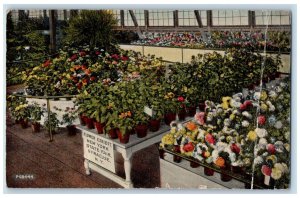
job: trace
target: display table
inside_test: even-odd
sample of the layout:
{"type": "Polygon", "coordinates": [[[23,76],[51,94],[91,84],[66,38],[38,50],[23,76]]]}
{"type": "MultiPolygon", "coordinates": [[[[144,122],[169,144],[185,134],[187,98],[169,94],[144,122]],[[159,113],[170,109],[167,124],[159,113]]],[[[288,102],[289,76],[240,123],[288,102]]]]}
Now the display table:
{"type": "MultiPolygon", "coordinates": [[[[126,144],[119,143],[119,139],[111,139],[103,134],[98,134],[96,129],[88,129],[84,126],[77,126],[78,129],[82,131],[83,144],[84,150],[84,157],[85,159],[84,164],[87,176],[89,175],[91,169],[99,173],[117,183],[126,188],[132,188],[133,186],[130,175],[131,173],[131,160],[132,154],[149,146],[161,141],[162,136],[170,130],[170,127],[166,125],[162,125],[159,131],[155,132],[148,132],[147,136],[143,138],[138,138],[136,134],[130,136],[129,142],[126,144]],[[90,152],[89,149],[91,141],[87,138],[93,138],[96,142],[99,137],[99,141],[104,142],[109,146],[115,151],[121,153],[124,159],[125,179],[115,174],[113,170],[114,162],[110,162],[109,159],[107,160],[108,164],[106,165],[102,163],[102,165],[96,161],[89,157],[90,152]]],[[[186,120],[185,123],[192,118],[186,120]]],[[[99,148],[95,148],[100,152],[99,148]]],[[[114,154],[110,154],[109,157],[114,154]]],[[[111,159],[114,160],[113,156],[111,159]]],[[[98,143],[94,144],[97,145],[98,143]]]]}
{"type": "Polygon", "coordinates": [[[173,155],[166,152],[163,159],[160,159],[160,173],[161,187],[164,188],[184,188],[184,189],[188,188],[211,189],[226,189],[230,188],[241,189],[246,187],[244,183],[233,178],[231,181],[225,182],[220,180],[220,175],[218,172],[214,172],[213,176],[207,176],[204,174],[204,170],[203,166],[198,166],[200,167],[194,168],[190,167],[190,161],[183,159],[178,163],[173,162],[173,155]]]}

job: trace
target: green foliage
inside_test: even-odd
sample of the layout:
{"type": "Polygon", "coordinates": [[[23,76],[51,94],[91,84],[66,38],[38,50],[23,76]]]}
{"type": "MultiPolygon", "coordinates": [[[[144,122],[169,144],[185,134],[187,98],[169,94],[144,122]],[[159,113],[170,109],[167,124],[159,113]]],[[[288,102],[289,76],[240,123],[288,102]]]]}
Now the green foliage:
{"type": "Polygon", "coordinates": [[[49,114],[50,119],[48,119],[48,116],[45,120],[44,125],[47,130],[50,131],[51,128],[51,131],[55,131],[58,127],[60,122],[59,121],[57,118],[57,113],[51,112],[50,110],[50,116],[49,114]]]}
{"type": "Polygon", "coordinates": [[[79,14],[71,19],[69,23],[69,27],[66,30],[66,42],[76,45],[80,45],[89,44],[92,49],[96,46],[100,46],[104,48],[110,47],[113,40],[113,32],[112,28],[117,22],[113,14],[108,11],[104,10],[82,10],[79,14]]]}
{"type": "Polygon", "coordinates": [[[35,123],[41,120],[41,116],[43,116],[44,112],[45,112],[43,108],[42,108],[36,103],[34,103],[28,106],[30,114],[30,120],[35,123]]]}

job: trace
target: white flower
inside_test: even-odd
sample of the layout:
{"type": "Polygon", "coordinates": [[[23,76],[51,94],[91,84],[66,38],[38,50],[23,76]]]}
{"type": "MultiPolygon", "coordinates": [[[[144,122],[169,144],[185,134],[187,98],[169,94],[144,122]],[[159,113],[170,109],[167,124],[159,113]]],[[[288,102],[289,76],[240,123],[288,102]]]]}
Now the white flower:
{"type": "Polygon", "coordinates": [[[281,121],[277,121],[274,126],[276,129],[281,129],[283,125],[281,121]]]}
{"type": "Polygon", "coordinates": [[[198,129],[199,133],[198,134],[197,139],[203,139],[205,136],[206,131],[199,128],[198,129]]]}
{"type": "Polygon", "coordinates": [[[261,93],[259,92],[255,92],[253,97],[255,101],[256,100],[259,100],[261,95],[261,93]]]}
{"type": "Polygon", "coordinates": [[[223,142],[219,142],[216,144],[217,150],[218,151],[223,151],[227,146],[228,148],[228,144],[223,142]]]}
{"type": "Polygon", "coordinates": [[[242,122],[242,126],[246,128],[247,127],[249,126],[249,122],[247,120],[243,120],[242,122]]]}
{"type": "Polygon", "coordinates": [[[254,164],[257,165],[261,164],[263,162],[263,158],[261,156],[257,156],[254,160],[254,164]]]}
{"type": "Polygon", "coordinates": [[[284,146],[282,141],[277,141],[274,143],[275,149],[277,152],[282,153],[284,150],[284,146]]]}
{"type": "Polygon", "coordinates": [[[243,111],[245,112],[242,112],[242,115],[249,119],[252,119],[252,115],[247,111],[243,111]]]}
{"type": "Polygon", "coordinates": [[[272,90],[273,91],[269,91],[269,97],[273,99],[275,99],[277,97],[277,93],[276,92],[272,90]]]}
{"type": "Polygon", "coordinates": [[[213,157],[211,156],[209,157],[204,161],[207,161],[205,162],[209,164],[213,162],[213,157]]]}
{"type": "Polygon", "coordinates": [[[230,161],[232,162],[236,161],[236,154],[235,153],[230,151],[229,156],[230,161]]]}
{"type": "Polygon", "coordinates": [[[231,122],[229,118],[225,118],[227,119],[224,119],[224,126],[230,126],[231,122]]]}
{"type": "Polygon", "coordinates": [[[286,143],[285,142],[284,146],[287,151],[290,152],[290,144],[286,143]]]}
{"type": "Polygon", "coordinates": [[[275,87],[275,91],[278,93],[282,92],[282,88],[280,86],[276,86],[278,87],[275,87]]]}
{"type": "Polygon", "coordinates": [[[266,136],[267,136],[268,133],[267,133],[266,129],[260,128],[256,128],[255,131],[258,137],[262,138],[266,136]]]}
{"type": "Polygon", "coordinates": [[[239,112],[236,108],[232,113],[235,115],[240,115],[241,114],[240,111],[239,112]]]}
{"type": "Polygon", "coordinates": [[[271,112],[275,111],[275,106],[273,105],[271,106],[269,106],[269,111],[271,112]]]}
{"type": "Polygon", "coordinates": [[[241,104],[240,102],[232,99],[230,101],[230,106],[232,107],[239,108],[241,104]]]}
{"type": "Polygon", "coordinates": [[[259,144],[262,145],[267,145],[268,143],[266,139],[264,138],[260,138],[259,140],[259,144]]]}
{"type": "Polygon", "coordinates": [[[212,155],[211,155],[214,162],[219,156],[218,150],[213,150],[212,155]]]}

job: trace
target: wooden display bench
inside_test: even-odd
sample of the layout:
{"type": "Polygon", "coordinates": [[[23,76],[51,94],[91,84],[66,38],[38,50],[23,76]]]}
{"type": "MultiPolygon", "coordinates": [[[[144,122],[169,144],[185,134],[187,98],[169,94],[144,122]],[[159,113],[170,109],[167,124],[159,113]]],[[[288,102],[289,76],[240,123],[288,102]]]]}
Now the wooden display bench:
{"type": "MultiPolygon", "coordinates": [[[[136,134],[130,136],[129,142],[126,144],[119,143],[119,139],[111,139],[105,135],[97,133],[96,129],[88,129],[84,126],[77,126],[78,129],[82,131],[84,155],[85,160],[84,165],[87,175],[91,174],[90,169],[97,172],[117,183],[126,188],[133,188],[133,184],[130,176],[131,174],[131,167],[132,165],[131,160],[132,154],[145,148],[156,143],[160,142],[163,135],[169,132],[170,127],[166,125],[162,125],[159,131],[155,132],[148,132],[146,137],[142,138],[138,138],[136,134]],[[115,160],[113,155],[114,151],[121,153],[124,159],[125,179],[116,174],[114,167],[115,160]],[[101,148],[108,152],[107,157],[101,156],[101,148]],[[100,158],[104,159],[111,158],[106,160],[108,161],[94,158],[100,158]],[[106,144],[110,148],[104,148],[106,144]],[[101,143],[105,143],[104,147],[101,143]]],[[[190,118],[185,121],[186,122],[192,118],[190,118]]]]}
{"type": "Polygon", "coordinates": [[[220,173],[214,172],[213,176],[206,176],[204,173],[204,167],[202,166],[195,168],[190,167],[190,161],[183,159],[178,163],[173,161],[173,155],[169,153],[165,152],[164,157],[160,159],[160,172],[161,188],[174,188],[187,189],[191,188],[206,189],[242,189],[246,187],[244,183],[233,178],[231,181],[225,182],[221,181],[220,177],[220,173]]]}

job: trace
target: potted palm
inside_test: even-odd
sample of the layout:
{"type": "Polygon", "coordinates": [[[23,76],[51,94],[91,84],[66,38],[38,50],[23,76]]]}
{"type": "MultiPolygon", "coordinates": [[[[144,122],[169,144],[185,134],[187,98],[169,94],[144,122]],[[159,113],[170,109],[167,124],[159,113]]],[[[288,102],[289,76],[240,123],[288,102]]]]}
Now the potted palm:
{"type": "Polygon", "coordinates": [[[68,135],[72,136],[75,135],[76,135],[76,127],[73,123],[76,118],[75,114],[75,110],[76,109],[72,108],[67,107],[65,111],[67,113],[63,114],[63,120],[61,124],[66,124],[66,127],[68,131],[68,135]]]}
{"type": "Polygon", "coordinates": [[[31,122],[32,132],[40,132],[40,122],[39,122],[44,113],[44,111],[36,102],[28,106],[30,114],[30,118],[31,122]]]}

